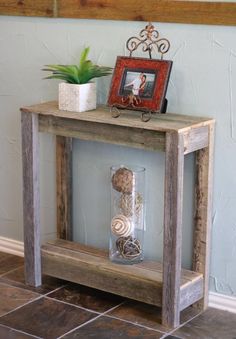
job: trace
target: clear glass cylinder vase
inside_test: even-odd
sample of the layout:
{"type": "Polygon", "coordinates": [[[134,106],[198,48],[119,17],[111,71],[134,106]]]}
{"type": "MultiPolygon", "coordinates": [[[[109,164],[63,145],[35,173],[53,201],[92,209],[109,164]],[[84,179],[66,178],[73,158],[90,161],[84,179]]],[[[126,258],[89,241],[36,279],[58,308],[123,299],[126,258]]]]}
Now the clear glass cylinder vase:
{"type": "Polygon", "coordinates": [[[144,242],[145,220],[145,168],[141,167],[131,167],[121,165],[123,166],[115,166],[111,167],[111,216],[110,239],[109,256],[111,261],[123,264],[134,264],[142,261],[144,257],[144,250],[143,246],[144,242]]]}

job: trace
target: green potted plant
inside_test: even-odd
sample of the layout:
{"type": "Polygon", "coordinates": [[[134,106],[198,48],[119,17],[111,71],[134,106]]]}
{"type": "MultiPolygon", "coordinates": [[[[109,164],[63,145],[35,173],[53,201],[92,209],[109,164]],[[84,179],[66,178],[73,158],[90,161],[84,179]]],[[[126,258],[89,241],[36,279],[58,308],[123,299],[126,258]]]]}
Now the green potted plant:
{"type": "Polygon", "coordinates": [[[89,47],[86,47],[81,53],[79,65],[46,65],[47,68],[44,68],[43,71],[52,72],[52,75],[46,77],[45,79],[59,79],[64,81],[59,84],[59,109],[64,110],[77,112],[81,112],[96,109],[96,83],[91,82],[92,79],[108,75],[112,73],[112,68],[103,66],[99,66],[93,63],[87,59],[89,51],[89,47]]]}

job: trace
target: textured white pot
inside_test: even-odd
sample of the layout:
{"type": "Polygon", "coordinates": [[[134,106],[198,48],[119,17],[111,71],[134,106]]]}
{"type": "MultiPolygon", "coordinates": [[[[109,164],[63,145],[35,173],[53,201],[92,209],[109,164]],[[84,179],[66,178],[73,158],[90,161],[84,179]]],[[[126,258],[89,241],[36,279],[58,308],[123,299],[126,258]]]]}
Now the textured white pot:
{"type": "Polygon", "coordinates": [[[78,112],[82,112],[95,109],[96,107],[96,84],[92,82],[85,84],[79,84],[59,83],[59,109],[64,110],[78,112]]]}

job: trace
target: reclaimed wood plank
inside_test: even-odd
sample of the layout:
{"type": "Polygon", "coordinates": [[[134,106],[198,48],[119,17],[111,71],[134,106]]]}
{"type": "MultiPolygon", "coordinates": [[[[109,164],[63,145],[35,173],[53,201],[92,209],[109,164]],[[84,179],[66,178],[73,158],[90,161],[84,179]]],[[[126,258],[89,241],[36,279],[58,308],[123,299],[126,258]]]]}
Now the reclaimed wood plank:
{"type": "Polygon", "coordinates": [[[60,136],[56,136],[56,169],[57,203],[57,236],[62,239],[72,240],[73,235],[72,220],[72,138],[67,138],[60,136]]]}
{"type": "MultiPolygon", "coordinates": [[[[162,264],[157,262],[146,262],[129,266],[125,265],[118,265],[111,262],[106,251],[75,243],[57,239],[42,246],[42,265],[44,273],[50,275],[63,279],[120,295],[159,306],[162,304],[162,264]]],[[[185,307],[189,306],[188,302],[196,301],[196,294],[191,291],[196,291],[203,283],[202,274],[198,274],[187,270],[182,270],[181,275],[180,298],[184,301],[181,305],[185,307]]],[[[203,293],[203,289],[199,292],[203,293]]]]}
{"type": "Polygon", "coordinates": [[[191,128],[196,128],[207,125],[213,120],[205,117],[196,117],[170,113],[164,114],[156,114],[149,122],[142,122],[140,118],[140,113],[136,111],[127,111],[118,118],[113,118],[108,106],[100,106],[95,110],[79,113],[59,110],[58,103],[54,101],[22,108],[26,112],[37,114],[50,117],[53,119],[57,117],[75,120],[109,124],[109,125],[124,126],[134,128],[138,128],[155,131],[165,132],[170,131],[187,132],[191,128]]]}
{"type": "Polygon", "coordinates": [[[203,287],[204,283],[203,280],[203,276],[202,278],[195,281],[189,282],[189,284],[184,286],[184,288],[180,287],[180,305],[179,307],[180,311],[184,310],[184,309],[198,301],[203,297],[203,287]]]}
{"type": "MultiPolygon", "coordinates": [[[[52,240],[47,242],[51,250],[54,246],[57,250],[61,249],[70,251],[69,252],[71,256],[73,252],[81,254],[79,255],[86,254],[91,255],[96,257],[100,257],[104,259],[108,259],[108,251],[103,249],[99,249],[94,247],[74,242],[61,239],[52,240]]],[[[133,266],[124,266],[125,271],[130,268],[136,270],[136,268],[151,271],[158,272],[160,273],[159,277],[162,282],[162,274],[163,268],[161,263],[157,261],[145,260],[146,261],[136,264],[131,265],[133,266]]],[[[195,281],[198,281],[201,274],[191,271],[182,268],[181,273],[181,286],[191,283],[195,281]]],[[[121,268],[123,270],[123,265],[116,265],[117,268],[121,268]]]]}
{"type": "Polygon", "coordinates": [[[218,2],[214,1],[210,2],[204,1],[163,1],[149,0],[145,2],[138,0],[121,0],[117,1],[113,0],[82,0],[84,1],[70,0],[66,1],[58,0],[58,16],[61,17],[77,18],[118,20],[141,21],[164,22],[189,23],[194,24],[232,25],[236,25],[236,4],[231,2],[218,2]]]}
{"type": "Polygon", "coordinates": [[[179,325],[180,318],[180,283],[181,261],[182,231],[182,217],[183,183],[184,155],[184,142],[182,134],[174,133],[166,133],[166,153],[165,176],[164,214],[164,237],[163,260],[163,296],[162,321],[165,326],[171,327],[175,327],[179,325]]]}
{"type": "Polygon", "coordinates": [[[154,150],[159,150],[164,151],[165,143],[165,137],[164,133],[137,128],[124,126],[112,125],[87,121],[81,121],[57,117],[52,119],[47,116],[39,116],[39,125],[40,131],[70,137],[78,138],[82,140],[90,140],[114,144],[133,147],[141,149],[154,150]]]}
{"type": "Polygon", "coordinates": [[[30,114],[22,112],[21,120],[22,134],[22,151],[23,173],[23,208],[24,230],[24,242],[25,264],[25,279],[27,284],[35,287],[41,285],[41,267],[40,244],[40,219],[39,215],[40,211],[39,206],[39,150],[38,127],[38,116],[34,114],[30,114]]]}
{"type": "Polygon", "coordinates": [[[62,248],[71,251],[70,253],[75,252],[85,253],[99,257],[99,256],[104,258],[108,257],[108,251],[94,247],[90,246],[75,242],[69,241],[62,239],[54,239],[56,240],[51,240],[47,242],[48,245],[57,247],[58,248],[62,248]]]}
{"type": "Polygon", "coordinates": [[[152,116],[152,118],[148,123],[143,123],[140,119],[140,112],[136,111],[128,110],[124,110],[119,118],[113,118],[110,111],[110,107],[106,105],[100,105],[94,110],[78,113],[80,112],[75,112],[59,110],[58,101],[50,101],[34,105],[21,107],[23,108],[20,108],[26,112],[32,113],[64,117],[81,120],[95,120],[99,123],[99,117],[102,116],[105,118],[118,123],[124,119],[121,118],[130,117],[138,118],[138,119],[141,124],[149,126],[150,123],[156,120],[161,121],[171,121],[178,122],[178,121],[193,125],[200,122],[204,122],[209,120],[209,118],[190,115],[185,115],[173,113],[157,114],[152,116]]]}
{"type": "Polygon", "coordinates": [[[37,1],[33,0],[20,0],[22,1],[14,0],[10,0],[6,1],[4,0],[0,0],[0,15],[7,15],[28,16],[49,17],[53,17],[54,15],[54,11],[55,1],[53,0],[41,0],[37,1]]]}
{"type": "Polygon", "coordinates": [[[188,129],[184,134],[183,132],[184,142],[184,152],[185,156],[187,154],[206,147],[208,146],[208,126],[203,126],[201,127],[188,129]]]}
{"type": "Polygon", "coordinates": [[[35,16],[86,19],[124,20],[135,21],[170,22],[181,23],[202,24],[225,25],[236,25],[236,5],[234,2],[202,1],[193,1],[189,0],[185,1],[163,1],[149,0],[147,3],[140,0],[119,0],[119,3],[115,0],[82,0],[84,1],[70,0],[65,1],[59,0],[39,0],[41,1],[25,0],[18,1],[10,0],[6,1],[0,0],[0,15],[35,16]]]}
{"type": "Polygon", "coordinates": [[[196,152],[196,173],[195,196],[195,225],[194,232],[193,255],[192,267],[194,271],[203,273],[204,279],[204,295],[202,301],[195,306],[202,310],[206,309],[208,305],[209,269],[211,239],[212,213],[212,195],[213,173],[213,163],[214,141],[214,122],[209,127],[209,146],[196,152]]]}
{"type": "Polygon", "coordinates": [[[152,304],[161,305],[162,291],[162,285],[159,281],[161,276],[157,271],[155,274],[156,279],[153,280],[154,273],[147,274],[147,270],[137,270],[137,268],[125,266],[121,269],[120,265],[116,265],[111,263],[108,258],[106,259],[83,253],[71,252],[62,248],[58,249],[53,246],[53,250],[48,249],[48,247],[42,246],[42,264],[43,272],[51,276],[60,277],[66,280],[119,295],[152,304]]]}

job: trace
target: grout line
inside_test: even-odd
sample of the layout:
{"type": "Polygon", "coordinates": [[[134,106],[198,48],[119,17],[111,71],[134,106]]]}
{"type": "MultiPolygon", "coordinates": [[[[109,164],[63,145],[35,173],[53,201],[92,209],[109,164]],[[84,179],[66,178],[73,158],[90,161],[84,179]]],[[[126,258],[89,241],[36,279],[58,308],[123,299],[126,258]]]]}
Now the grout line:
{"type": "MultiPolygon", "coordinates": [[[[7,279],[7,281],[1,281],[0,279],[0,284],[9,286],[11,288],[16,288],[33,293],[44,296],[46,296],[51,293],[53,293],[62,288],[66,286],[67,284],[62,285],[44,294],[45,293],[41,293],[36,290],[37,289],[35,286],[35,290],[29,288],[28,290],[27,285],[24,283],[12,280],[12,281],[7,279]],[[14,285],[14,283],[18,284],[22,284],[22,286],[18,286],[14,285]],[[23,287],[24,285],[27,288],[23,287]]],[[[0,278],[4,278],[4,276],[0,276],[0,278]]],[[[33,288],[34,288],[34,286],[30,286],[33,288]]],[[[10,271],[11,272],[15,270],[10,271]]],[[[41,287],[43,285],[42,283],[41,287]]],[[[40,289],[40,286],[39,287],[40,289]]]]}
{"type": "Polygon", "coordinates": [[[19,269],[25,266],[24,265],[24,264],[20,266],[9,271],[5,272],[0,275],[1,278],[10,273],[14,272],[14,271],[19,269]]]}
{"type": "Polygon", "coordinates": [[[44,294],[43,295],[43,296],[48,297],[48,295],[57,291],[65,287],[67,284],[65,284],[63,285],[58,287],[53,290],[50,291],[44,294]]]}
{"type": "Polygon", "coordinates": [[[168,333],[161,330],[146,326],[139,323],[131,322],[133,321],[125,320],[126,319],[115,317],[117,316],[106,315],[107,317],[122,321],[123,321],[130,324],[141,327],[146,329],[155,331],[162,334],[166,334],[168,333]]]}
{"type": "Polygon", "coordinates": [[[127,301],[124,301],[119,304],[102,313],[101,313],[96,317],[95,317],[84,323],[65,333],[61,336],[56,339],[58,339],[62,338],[67,335],[71,333],[88,324],[94,321],[103,316],[107,313],[115,309],[125,303],[127,301]]]}
{"type": "Polygon", "coordinates": [[[70,303],[54,298],[52,298],[49,296],[45,295],[45,298],[50,299],[52,302],[52,300],[57,301],[66,305],[73,306],[80,309],[93,313],[97,314],[101,314],[100,312],[94,311],[90,309],[88,309],[84,307],[70,303]]]}
{"type": "Polygon", "coordinates": [[[118,305],[103,313],[103,315],[106,315],[108,317],[123,321],[131,324],[137,326],[145,328],[149,330],[152,330],[162,333],[166,334],[164,333],[167,333],[160,330],[155,329],[141,324],[133,322],[120,318],[107,314],[108,313],[112,311],[122,305],[126,303],[128,301],[126,300],[124,301],[118,305]]]}
{"type": "MultiPolygon", "coordinates": [[[[172,335],[173,333],[181,328],[196,318],[204,312],[202,310],[201,312],[191,318],[185,322],[179,325],[180,326],[174,329],[169,332],[168,331],[168,335],[172,335]]],[[[181,339],[180,337],[179,339],[181,339]]],[[[177,337],[178,339],[178,336],[177,337]]]]}
{"type": "Polygon", "coordinates": [[[123,301],[115,306],[106,311],[103,312],[102,315],[105,315],[110,312],[121,306],[127,302],[125,299],[124,301],[123,301]]]}
{"type": "Polygon", "coordinates": [[[29,333],[23,331],[18,329],[13,328],[3,324],[0,324],[0,326],[1,326],[8,329],[13,330],[20,333],[24,334],[29,335],[33,338],[40,339],[44,339],[41,337],[39,337],[29,333]]]}
{"type": "MultiPolygon", "coordinates": [[[[172,335],[170,333],[166,333],[163,337],[159,338],[162,339],[168,338],[168,336],[172,335]]],[[[185,339],[183,337],[179,337],[175,335],[174,334],[174,338],[179,339],[185,339]]]]}
{"type": "Polygon", "coordinates": [[[65,333],[56,339],[60,339],[71,333],[72,333],[78,329],[96,320],[102,316],[104,314],[99,314],[99,315],[95,317],[80,325],[65,333]]]}
{"type": "Polygon", "coordinates": [[[170,334],[166,333],[159,339],[163,339],[165,338],[170,334]]]}
{"type": "Polygon", "coordinates": [[[12,313],[13,312],[29,304],[42,298],[43,298],[43,295],[38,295],[40,296],[23,304],[8,312],[7,312],[4,314],[0,316],[0,326],[1,324],[1,318],[12,313]]]}
{"type": "Polygon", "coordinates": [[[11,285],[7,282],[1,281],[0,280],[0,285],[3,285],[13,289],[19,289],[19,290],[34,294],[41,296],[41,294],[37,292],[33,291],[32,290],[17,286],[11,285]]]}
{"type": "MultiPolygon", "coordinates": [[[[117,308],[121,306],[127,302],[125,299],[124,301],[117,305],[102,313],[101,313],[96,317],[83,324],[82,324],[66,333],[62,336],[57,338],[58,339],[62,338],[66,335],[84,326],[93,321],[94,321],[100,317],[104,316],[121,321],[131,324],[135,326],[141,327],[146,329],[155,331],[162,334],[166,335],[167,333],[160,330],[155,329],[141,324],[132,322],[124,319],[109,315],[108,313],[111,312],[117,308]]],[[[78,306],[76,307],[78,307],[91,312],[91,310],[78,306]]],[[[68,305],[68,303],[64,302],[62,303],[64,303],[68,305]]],[[[95,313],[98,313],[94,311],[92,311],[95,313]]],[[[71,305],[70,303],[69,305],[71,305]]]]}

